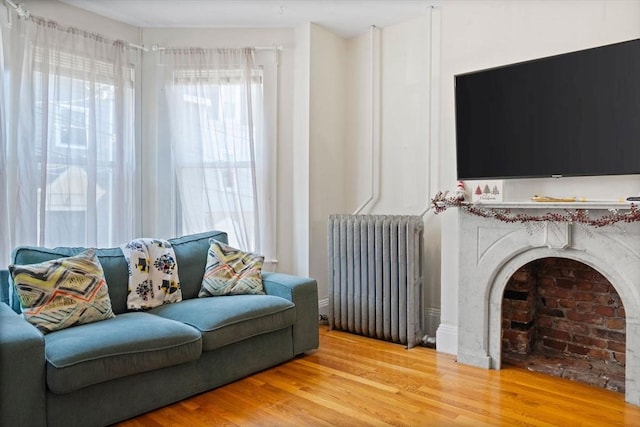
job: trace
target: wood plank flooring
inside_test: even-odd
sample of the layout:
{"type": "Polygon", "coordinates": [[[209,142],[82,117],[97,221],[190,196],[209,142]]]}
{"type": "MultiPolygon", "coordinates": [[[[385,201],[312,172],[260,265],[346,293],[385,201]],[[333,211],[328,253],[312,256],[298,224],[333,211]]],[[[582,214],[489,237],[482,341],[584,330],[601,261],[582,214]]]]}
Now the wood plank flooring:
{"type": "Polygon", "coordinates": [[[625,403],[623,394],[510,366],[500,370],[486,370],[457,364],[454,357],[421,347],[408,350],[400,345],[330,330],[325,326],[320,326],[320,349],[281,365],[228,385],[121,423],[119,427],[214,426],[525,426],[640,426],[640,408],[625,403]]]}

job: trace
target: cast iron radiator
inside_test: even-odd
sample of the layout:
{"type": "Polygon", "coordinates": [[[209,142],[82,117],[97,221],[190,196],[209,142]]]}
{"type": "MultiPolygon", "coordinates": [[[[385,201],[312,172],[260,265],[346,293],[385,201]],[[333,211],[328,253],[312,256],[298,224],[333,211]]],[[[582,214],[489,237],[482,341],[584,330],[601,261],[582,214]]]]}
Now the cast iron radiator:
{"type": "Polygon", "coordinates": [[[329,305],[329,324],[331,329],[341,330],[389,341],[405,344],[410,348],[420,342],[420,311],[422,296],[422,259],[423,221],[421,216],[379,215],[330,215],[328,223],[329,305]]]}

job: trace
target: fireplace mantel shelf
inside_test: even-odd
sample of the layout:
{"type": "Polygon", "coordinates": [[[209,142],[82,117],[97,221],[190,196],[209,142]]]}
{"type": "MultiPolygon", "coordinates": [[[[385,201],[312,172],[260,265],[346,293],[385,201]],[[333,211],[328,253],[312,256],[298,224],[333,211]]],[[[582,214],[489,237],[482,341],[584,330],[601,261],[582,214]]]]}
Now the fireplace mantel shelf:
{"type": "Polygon", "coordinates": [[[584,209],[597,209],[604,210],[615,209],[622,210],[631,209],[632,202],[602,201],[570,202],[544,202],[522,201],[506,201],[504,202],[483,202],[469,203],[468,206],[484,207],[490,209],[538,209],[542,210],[565,209],[573,210],[584,209]]]}

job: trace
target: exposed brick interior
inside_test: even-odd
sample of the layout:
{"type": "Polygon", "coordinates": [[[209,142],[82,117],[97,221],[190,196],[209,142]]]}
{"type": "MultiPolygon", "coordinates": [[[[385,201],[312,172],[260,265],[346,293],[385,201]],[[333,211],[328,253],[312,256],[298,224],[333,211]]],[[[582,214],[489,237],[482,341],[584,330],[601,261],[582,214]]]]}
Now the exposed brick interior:
{"type": "Polygon", "coordinates": [[[504,291],[502,318],[502,358],[504,362],[524,366],[529,369],[588,383],[624,392],[625,347],[625,313],[620,299],[614,288],[600,273],[588,266],[573,260],[561,258],[544,258],[525,265],[512,276],[504,291]]]}

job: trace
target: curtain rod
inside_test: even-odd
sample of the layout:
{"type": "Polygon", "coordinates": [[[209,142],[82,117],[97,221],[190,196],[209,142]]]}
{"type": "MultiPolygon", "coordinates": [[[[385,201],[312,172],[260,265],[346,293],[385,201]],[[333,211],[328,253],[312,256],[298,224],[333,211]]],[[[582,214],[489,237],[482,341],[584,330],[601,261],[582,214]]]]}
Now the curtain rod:
{"type": "MultiPolygon", "coordinates": [[[[253,49],[258,50],[273,50],[282,51],[284,46],[280,45],[274,45],[272,46],[258,46],[252,47],[253,49]]],[[[151,47],[152,52],[153,51],[162,51],[167,50],[167,48],[154,43],[151,47]]],[[[146,52],[149,49],[145,49],[146,52]]]]}
{"type": "Polygon", "coordinates": [[[4,0],[6,3],[16,10],[17,14],[21,17],[29,17],[30,15],[29,11],[25,9],[22,5],[23,4],[17,4],[13,2],[10,0],[4,0]]]}
{"type": "Polygon", "coordinates": [[[254,49],[257,50],[274,50],[281,51],[283,50],[283,46],[281,45],[274,45],[272,46],[255,46],[254,49]]]}
{"type": "Polygon", "coordinates": [[[147,48],[143,45],[139,45],[129,42],[127,42],[129,47],[141,50],[145,52],[147,52],[150,50],[147,48]]]}
{"type": "MultiPolygon", "coordinates": [[[[17,4],[10,0],[4,0],[6,3],[16,10],[16,13],[22,18],[27,18],[30,16],[30,12],[24,8],[22,4],[17,4]]],[[[283,51],[283,45],[274,45],[272,46],[257,46],[253,48],[256,50],[272,50],[283,51]]],[[[133,43],[129,42],[126,42],[129,47],[147,52],[150,50],[146,46],[133,43]]],[[[153,44],[151,48],[152,51],[161,51],[167,49],[164,47],[162,47],[157,44],[153,44]]]]}
{"type": "MultiPolygon", "coordinates": [[[[24,18],[29,18],[31,15],[28,10],[24,8],[22,4],[17,4],[10,0],[4,0],[5,3],[14,8],[19,17],[24,18]]],[[[129,47],[141,50],[148,53],[148,49],[144,46],[135,44],[130,42],[126,42],[129,47]]]]}

